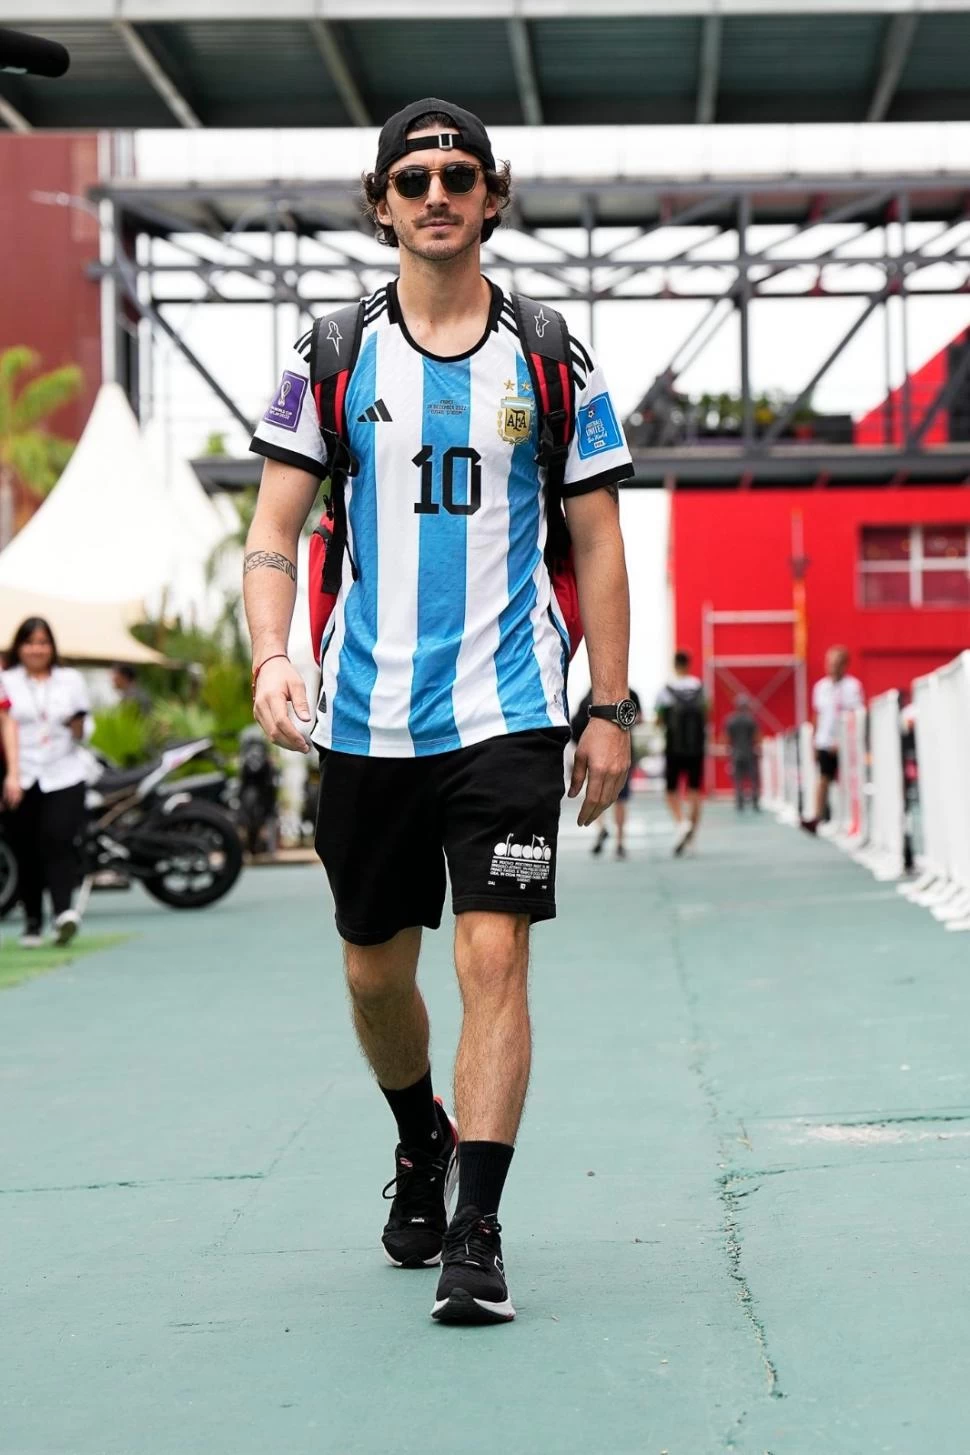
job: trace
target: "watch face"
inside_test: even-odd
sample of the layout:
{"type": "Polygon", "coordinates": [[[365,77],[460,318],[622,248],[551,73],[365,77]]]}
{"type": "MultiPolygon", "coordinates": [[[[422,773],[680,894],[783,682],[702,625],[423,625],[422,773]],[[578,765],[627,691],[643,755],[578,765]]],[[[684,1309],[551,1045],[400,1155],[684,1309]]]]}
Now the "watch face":
{"type": "Polygon", "coordinates": [[[622,728],[629,730],[635,725],[638,714],[636,704],[629,698],[618,703],[616,711],[617,721],[622,728]]]}

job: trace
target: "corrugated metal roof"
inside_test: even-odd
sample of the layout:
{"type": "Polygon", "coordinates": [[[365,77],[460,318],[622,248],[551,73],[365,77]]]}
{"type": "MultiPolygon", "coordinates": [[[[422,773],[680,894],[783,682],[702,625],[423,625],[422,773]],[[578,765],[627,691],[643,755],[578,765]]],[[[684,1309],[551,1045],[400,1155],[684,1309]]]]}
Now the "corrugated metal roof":
{"type": "Polygon", "coordinates": [[[238,0],[239,19],[217,18],[214,0],[152,0],[151,5],[130,0],[34,0],[0,0],[1,23],[41,32],[67,45],[73,57],[70,73],[60,81],[1,75],[0,96],[31,125],[45,127],[178,126],[180,95],[203,126],[339,126],[366,117],[374,124],[415,95],[447,92],[499,125],[524,121],[531,85],[544,122],[555,124],[690,122],[697,119],[703,78],[714,100],[714,119],[723,122],[865,120],[880,84],[890,75],[885,119],[970,118],[970,0],[947,0],[948,9],[916,9],[911,32],[898,28],[910,0],[828,0],[823,14],[796,2],[753,14],[743,0],[682,0],[673,16],[658,13],[662,6],[630,3],[624,15],[577,0],[566,15],[551,15],[525,0],[513,14],[505,0],[496,0],[491,15],[480,5],[441,6],[443,18],[409,15],[391,0],[354,7],[331,0],[266,0],[265,9],[238,0]],[[132,36],[148,49],[150,65],[132,55],[132,36]],[[42,20],[47,11],[72,16],[71,23],[42,20]]]}

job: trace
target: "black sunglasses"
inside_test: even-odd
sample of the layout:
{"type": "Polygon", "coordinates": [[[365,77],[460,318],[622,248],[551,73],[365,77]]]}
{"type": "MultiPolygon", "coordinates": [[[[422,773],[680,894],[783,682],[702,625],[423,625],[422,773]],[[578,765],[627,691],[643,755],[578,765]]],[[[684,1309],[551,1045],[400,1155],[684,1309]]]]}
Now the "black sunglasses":
{"type": "Polygon", "coordinates": [[[446,191],[454,195],[468,194],[473,190],[483,169],[480,165],[466,162],[451,162],[441,167],[409,166],[389,174],[389,179],[400,196],[408,200],[417,200],[429,191],[432,173],[438,174],[446,191]]]}

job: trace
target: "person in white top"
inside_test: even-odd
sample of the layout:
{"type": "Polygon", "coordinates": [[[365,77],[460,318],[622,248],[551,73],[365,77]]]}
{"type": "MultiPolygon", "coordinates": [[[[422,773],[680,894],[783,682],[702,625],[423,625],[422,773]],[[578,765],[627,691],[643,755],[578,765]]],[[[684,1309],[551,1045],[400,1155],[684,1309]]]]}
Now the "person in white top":
{"type": "Polygon", "coordinates": [[[8,654],[9,667],[0,676],[0,699],[10,701],[9,714],[17,733],[4,733],[7,759],[3,790],[4,805],[10,812],[10,838],[18,863],[20,898],[24,906],[25,924],[21,945],[28,949],[43,945],[44,893],[49,893],[53,915],[53,938],[57,944],[66,945],[78,931],[80,919],[71,902],[80,881],[80,861],[77,846],[83,823],[88,756],[82,744],[90,709],[87,688],[79,671],[59,665],[55,641],[49,623],[35,616],[20,624],[8,654]]]}
{"type": "Polygon", "coordinates": [[[832,784],[838,780],[839,765],[838,756],[840,718],[843,714],[865,704],[861,682],[847,671],[850,655],[846,646],[837,645],[830,648],[826,655],[826,675],[814,685],[812,703],[815,719],[815,743],[818,777],[814,818],[804,818],[801,825],[809,832],[817,832],[818,823],[827,819],[829,791],[832,784]]]}

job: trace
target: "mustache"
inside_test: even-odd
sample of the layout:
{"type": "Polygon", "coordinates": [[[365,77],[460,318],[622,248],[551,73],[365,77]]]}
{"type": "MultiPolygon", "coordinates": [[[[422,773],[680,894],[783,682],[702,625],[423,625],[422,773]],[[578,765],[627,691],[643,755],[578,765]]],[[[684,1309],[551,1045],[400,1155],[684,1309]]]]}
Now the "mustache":
{"type": "Polygon", "coordinates": [[[422,227],[444,222],[460,225],[462,221],[461,218],[447,212],[439,212],[435,213],[430,213],[417,220],[417,226],[422,227]]]}

